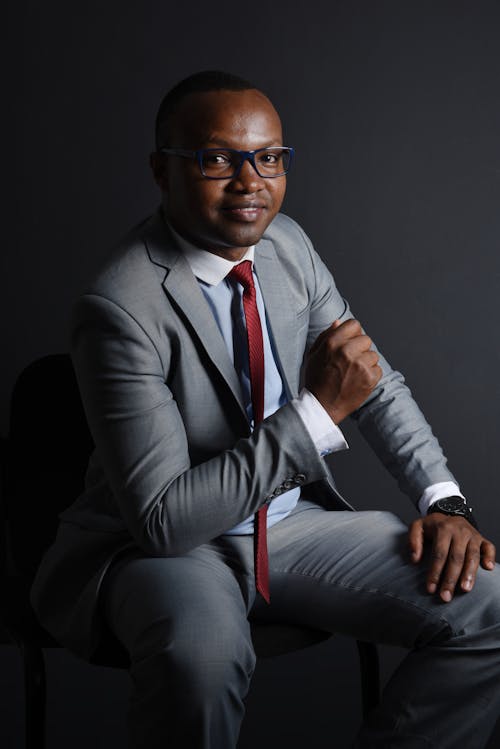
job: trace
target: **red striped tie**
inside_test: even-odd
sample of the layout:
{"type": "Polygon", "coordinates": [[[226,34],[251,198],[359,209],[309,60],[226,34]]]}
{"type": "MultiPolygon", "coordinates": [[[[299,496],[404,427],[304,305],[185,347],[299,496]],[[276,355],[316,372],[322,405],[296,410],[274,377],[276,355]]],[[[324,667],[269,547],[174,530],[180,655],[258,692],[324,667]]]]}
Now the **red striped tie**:
{"type": "MultiPolygon", "coordinates": [[[[264,418],[264,355],[262,329],[256,301],[256,292],[253,278],[251,261],[245,260],[233,268],[229,275],[243,286],[243,305],[246,322],[252,406],[254,421],[254,428],[264,418]]],[[[270,600],[269,587],[269,576],[266,527],[268,505],[264,504],[255,515],[254,546],[254,563],[256,586],[257,590],[268,604],[270,600]]]]}

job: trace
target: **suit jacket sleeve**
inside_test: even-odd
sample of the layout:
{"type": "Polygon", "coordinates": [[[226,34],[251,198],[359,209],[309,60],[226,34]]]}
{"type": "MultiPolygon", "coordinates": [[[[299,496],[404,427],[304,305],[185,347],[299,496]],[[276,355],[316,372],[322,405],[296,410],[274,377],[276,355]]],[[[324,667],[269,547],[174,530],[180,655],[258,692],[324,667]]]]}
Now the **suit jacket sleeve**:
{"type": "MultiPolygon", "coordinates": [[[[135,540],[147,555],[160,556],[179,555],[221,534],[255,512],[280,483],[288,481],[291,485],[319,480],[326,475],[327,470],[302,422],[292,405],[287,405],[261,423],[251,435],[239,439],[218,454],[196,465],[191,465],[189,446],[182,417],[167,382],[170,377],[168,339],[162,339],[162,351],[142,323],[115,302],[96,293],[84,295],[76,305],[72,341],[72,356],[88,421],[96,446],[96,452],[120,514],[135,540]]],[[[218,397],[216,388],[206,394],[209,401],[218,397]]],[[[193,362],[192,377],[196,377],[198,362],[193,362]]],[[[221,407],[214,401],[214,419],[221,407]]]]}

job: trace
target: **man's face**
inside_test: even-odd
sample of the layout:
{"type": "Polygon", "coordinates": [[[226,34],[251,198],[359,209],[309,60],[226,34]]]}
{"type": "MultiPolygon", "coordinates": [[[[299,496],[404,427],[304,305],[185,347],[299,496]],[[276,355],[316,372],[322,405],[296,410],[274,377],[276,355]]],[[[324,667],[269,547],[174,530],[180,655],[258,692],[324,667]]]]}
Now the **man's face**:
{"type": "MultiPolygon", "coordinates": [[[[237,177],[227,179],[213,180],[203,177],[196,160],[175,156],[155,155],[152,162],[156,179],[164,194],[164,205],[168,219],[178,232],[197,246],[230,259],[237,259],[242,256],[247,247],[258,242],[267,227],[280,209],[285,194],[286,177],[261,178],[249,162],[245,161],[237,177]]],[[[166,146],[188,149],[223,147],[241,150],[253,150],[269,146],[283,146],[280,118],[270,102],[261,92],[252,89],[244,91],[217,91],[189,95],[182,101],[173,123],[171,141],[166,146]]]]}

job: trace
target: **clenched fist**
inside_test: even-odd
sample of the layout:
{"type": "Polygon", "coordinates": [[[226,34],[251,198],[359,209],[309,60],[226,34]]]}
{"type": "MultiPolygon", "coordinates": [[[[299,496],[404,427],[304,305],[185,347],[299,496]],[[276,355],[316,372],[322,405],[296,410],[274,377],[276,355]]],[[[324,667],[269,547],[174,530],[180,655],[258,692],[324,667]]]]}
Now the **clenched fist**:
{"type": "Polygon", "coordinates": [[[338,423],[359,407],[372,391],[382,376],[382,370],[378,365],[379,355],[370,348],[372,340],[364,334],[358,321],[351,319],[341,323],[337,320],[327,329],[320,334],[309,351],[306,363],[305,376],[305,385],[327,411],[334,422],[338,423]]]}

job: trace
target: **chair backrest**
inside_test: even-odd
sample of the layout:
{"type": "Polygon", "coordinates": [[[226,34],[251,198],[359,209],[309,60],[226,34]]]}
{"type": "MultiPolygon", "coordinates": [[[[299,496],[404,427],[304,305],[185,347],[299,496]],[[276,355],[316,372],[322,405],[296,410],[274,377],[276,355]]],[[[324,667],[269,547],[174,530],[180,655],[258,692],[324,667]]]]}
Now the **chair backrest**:
{"type": "Polygon", "coordinates": [[[29,579],[33,577],[43,554],[53,540],[57,529],[59,513],[70,505],[82,490],[86,468],[93,444],[84,413],[71,360],[68,354],[55,354],[38,359],[24,369],[18,377],[12,393],[6,463],[5,497],[10,553],[16,571],[29,579]]]}

